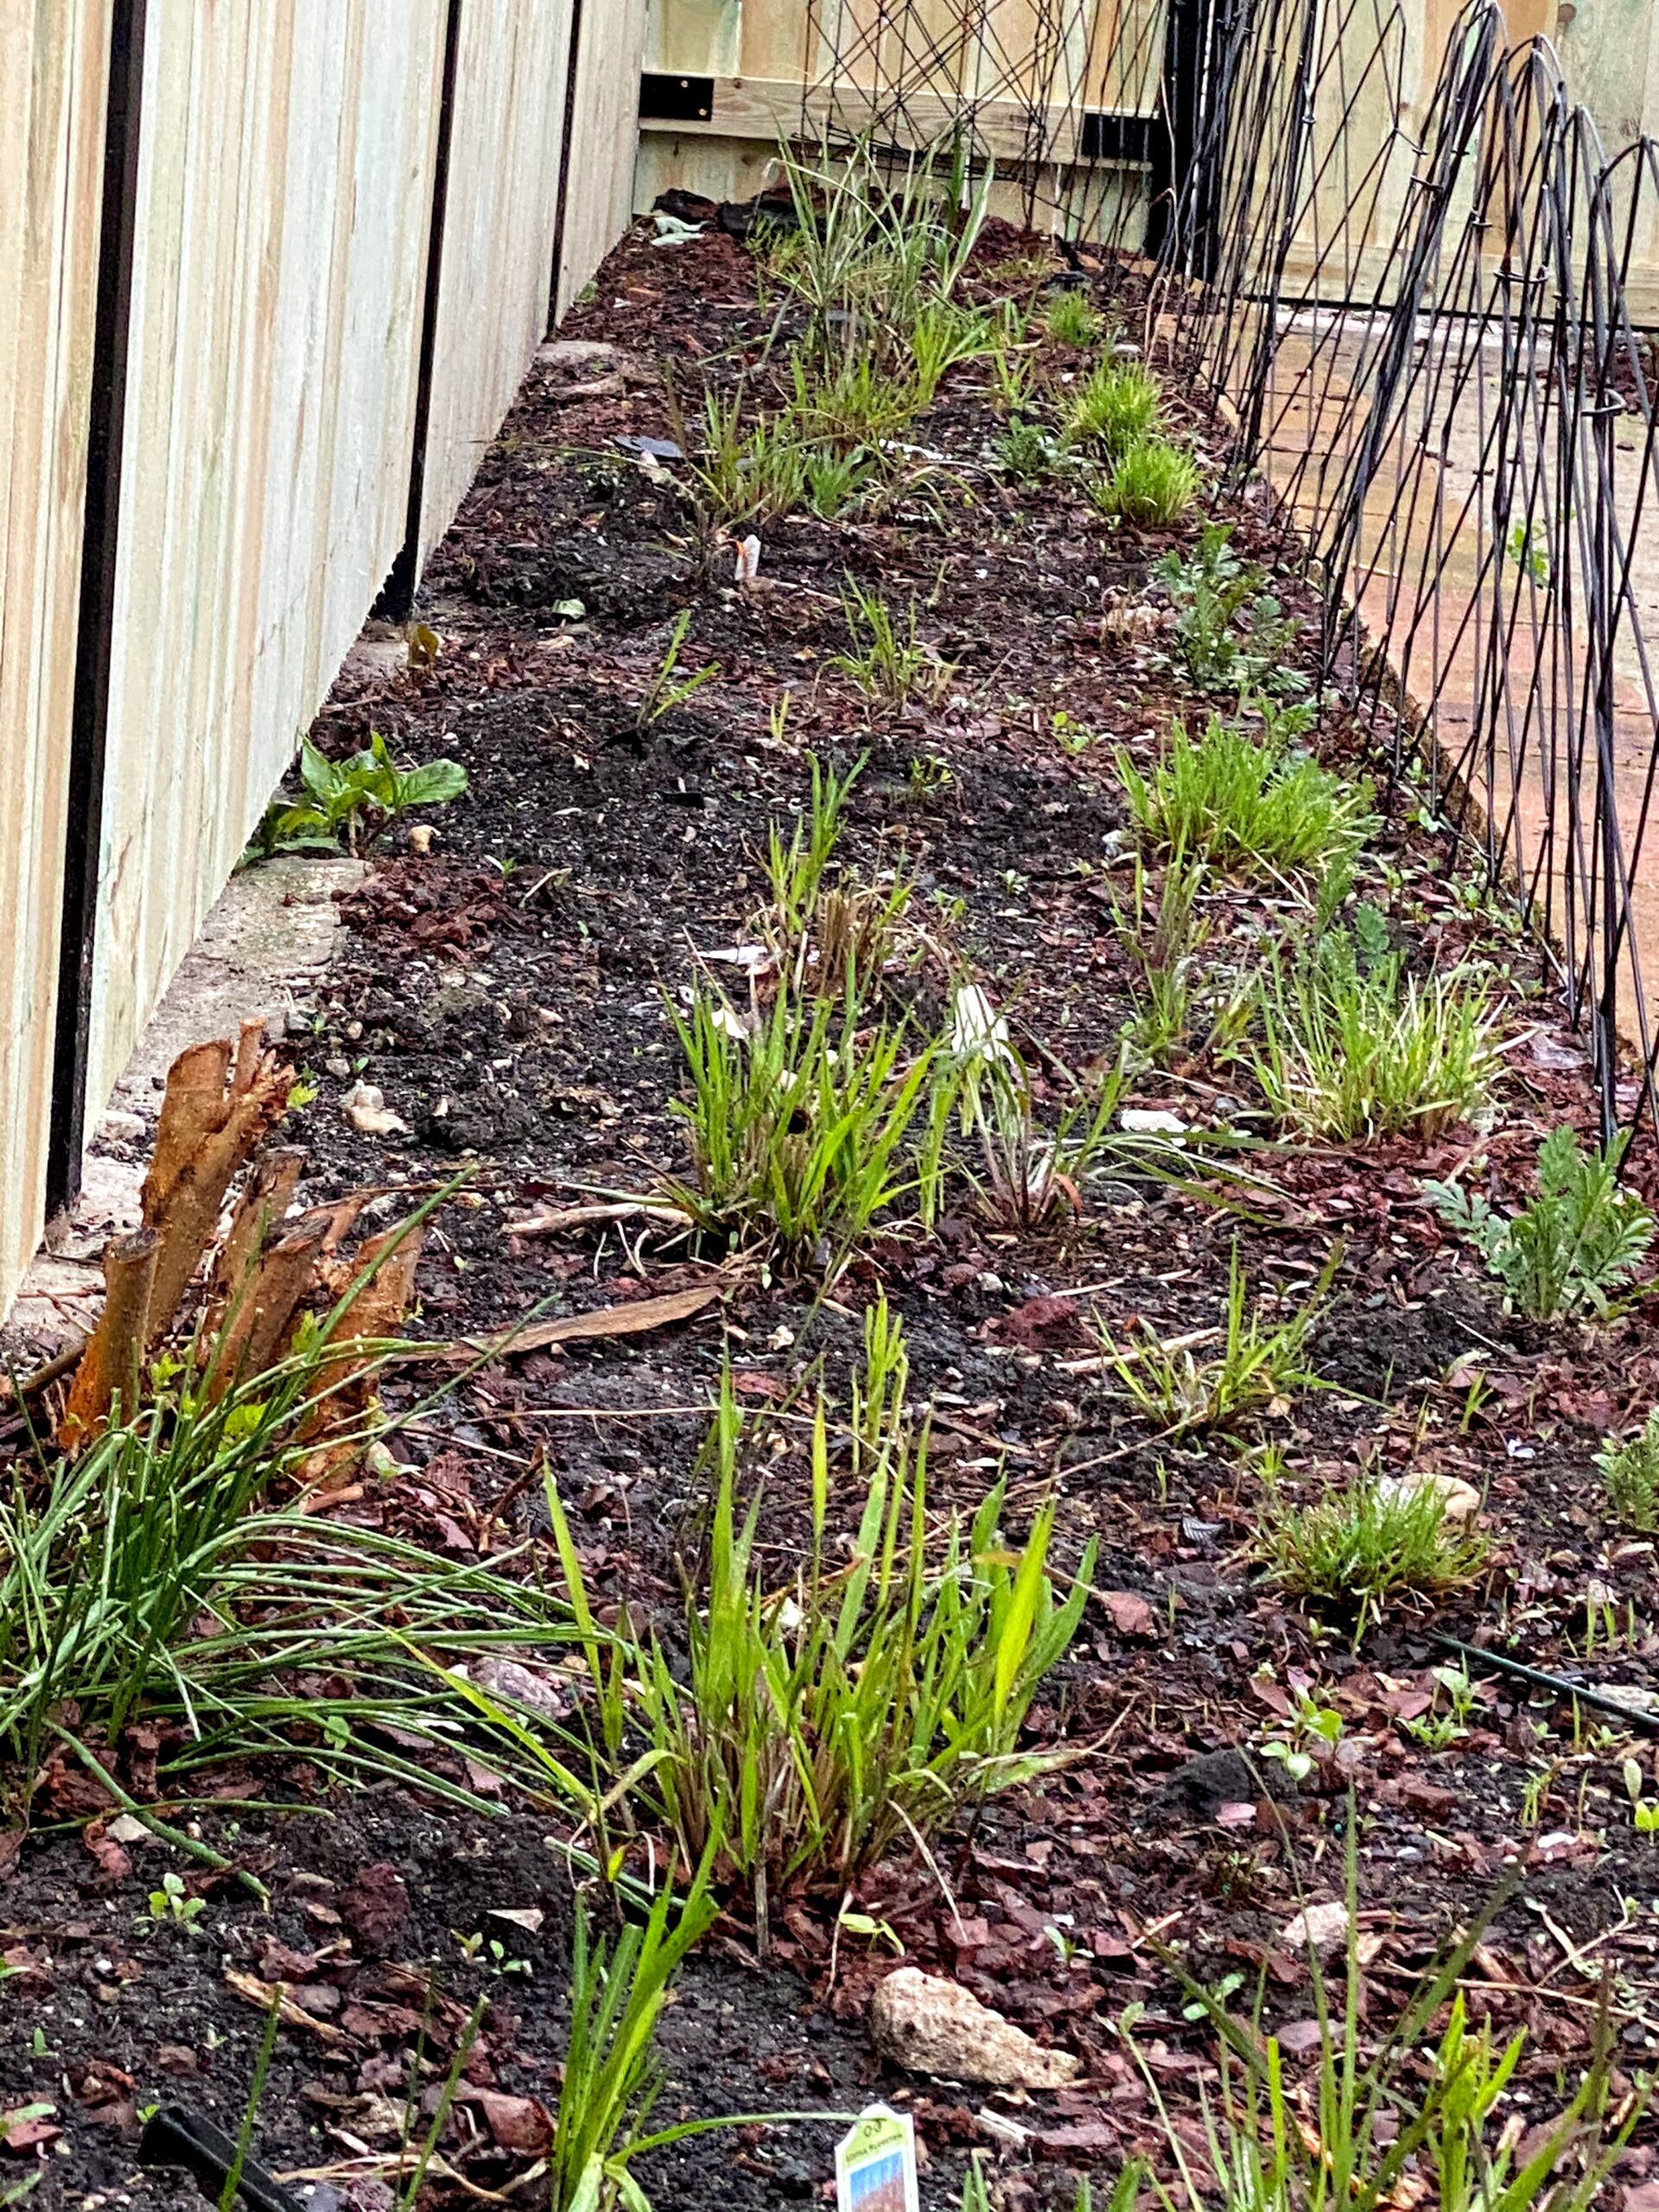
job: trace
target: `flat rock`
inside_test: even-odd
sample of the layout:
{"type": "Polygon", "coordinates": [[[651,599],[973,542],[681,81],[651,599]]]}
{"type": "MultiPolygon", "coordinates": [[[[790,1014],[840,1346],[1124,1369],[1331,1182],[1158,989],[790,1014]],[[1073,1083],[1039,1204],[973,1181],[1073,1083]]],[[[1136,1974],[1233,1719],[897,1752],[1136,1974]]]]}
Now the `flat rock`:
{"type": "Polygon", "coordinates": [[[1083,2064],[1073,2054],[1046,2049],[954,1981],[926,1975],[916,1967],[900,1967],[885,1978],[874,1991],[869,2015],[873,2040],[881,2054],[910,2071],[1009,2088],[1043,2089],[1063,2087],[1079,2078],[1083,2064]]]}

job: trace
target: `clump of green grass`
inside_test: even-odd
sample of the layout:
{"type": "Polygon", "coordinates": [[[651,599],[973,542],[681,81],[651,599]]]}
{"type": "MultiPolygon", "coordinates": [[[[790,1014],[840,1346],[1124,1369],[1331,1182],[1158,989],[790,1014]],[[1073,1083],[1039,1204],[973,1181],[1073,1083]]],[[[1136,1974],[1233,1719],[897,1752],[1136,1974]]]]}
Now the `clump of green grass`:
{"type": "Polygon", "coordinates": [[[867,1031],[852,995],[838,1008],[822,998],[804,1004],[785,986],[751,1029],[719,995],[698,986],[689,1014],[671,1010],[691,1077],[692,1096],[674,1107],[689,1135],[693,1163],[692,1180],[669,1184],[669,1194],[706,1233],[776,1254],[789,1264],[832,1270],[882,1211],[914,1185],[906,1153],[934,1055],[930,1048],[907,1058],[902,1030],[880,1024],[867,1031]]]}
{"type": "Polygon", "coordinates": [[[1002,474],[1016,483],[1028,486],[1046,482],[1064,473],[1071,462],[1064,442],[1045,426],[1017,413],[1011,415],[1005,429],[991,441],[989,450],[992,460],[1002,474]]]}
{"type": "Polygon", "coordinates": [[[1342,1141],[1408,1133],[1430,1139],[1457,1125],[1486,1100],[1501,1063],[1497,1044],[1500,1020],[1487,979],[1457,969],[1420,979],[1407,973],[1402,955],[1389,950],[1363,958],[1354,934],[1335,928],[1287,957],[1276,953],[1267,962],[1257,988],[1262,1042],[1255,1055],[1255,1075],[1268,1105],[1284,1125],[1313,1136],[1342,1141]]]}
{"type": "Polygon", "coordinates": [[[852,650],[832,658],[830,665],[850,678],[869,702],[895,713],[914,700],[936,701],[943,696],[955,671],[919,635],[918,607],[913,599],[901,618],[887,601],[848,575],[842,593],[842,606],[852,637],[852,650]]]}
{"type": "Polygon", "coordinates": [[[1134,858],[1133,904],[1128,912],[1115,905],[1112,916],[1120,939],[1139,971],[1139,982],[1131,986],[1135,1009],[1125,1033],[1131,1045],[1157,1065],[1168,1066],[1184,1052],[1225,1050],[1236,1045],[1249,1028],[1255,983],[1229,977],[1224,969],[1209,968],[1203,957],[1211,933],[1199,902],[1209,881],[1207,868],[1176,849],[1166,864],[1154,906],[1149,895],[1147,871],[1139,854],[1134,858]]]}
{"type": "Polygon", "coordinates": [[[1259,743],[1249,732],[1213,715],[1200,734],[1191,738],[1183,721],[1176,721],[1150,775],[1142,775],[1127,748],[1117,751],[1117,768],[1135,828],[1147,844],[1205,857],[1220,867],[1268,875],[1330,872],[1344,867],[1376,826],[1369,787],[1350,785],[1289,741],[1297,727],[1288,717],[1279,725],[1283,734],[1259,743]]]}
{"type": "Polygon", "coordinates": [[[1251,1304],[1236,1243],[1230,1264],[1228,1301],[1222,1326],[1166,1344],[1145,1326],[1142,1341],[1121,1348],[1103,1326],[1099,1332],[1116,1379],[1141,1413],[1166,1435],[1218,1427],[1283,1402],[1323,1381],[1306,1357],[1306,1341],[1323,1309],[1343,1256],[1339,1247],[1332,1252],[1305,1301],[1283,1318],[1269,1319],[1251,1304]]]}
{"type": "Polygon", "coordinates": [[[1417,1487],[1393,1485],[1367,1471],[1348,1488],[1304,1504],[1289,1500],[1275,1485],[1264,1498],[1257,1553],[1279,1586],[1313,1605],[1358,1616],[1362,1626],[1401,1599],[1433,1599],[1468,1584],[1479,1573],[1491,1547],[1473,1522],[1448,1520],[1440,1488],[1431,1480],[1417,1487]]]}
{"type": "Polygon", "coordinates": [[[662,2091],[664,2075],[654,2048],[658,2026],[677,1968],[717,1916],[706,1857],[683,1902],[677,1903],[672,1884],[664,1880],[645,1923],[627,1923],[613,1942],[594,1936],[585,1899],[577,1902],[570,1980],[570,2024],[549,2161],[550,2212],[597,2212],[621,2202],[631,2212],[651,2212],[650,2202],[630,2169],[636,2158],[698,2132],[708,2124],[695,2121],[647,2133],[648,2118],[662,2091]]]}
{"type": "Polygon", "coordinates": [[[1124,452],[1109,473],[1090,480],[1089,495],[1103,514],[1141,529],[1170,528],[1187,512],[1201,489],[1202,474],[1195,457],[1186,449],[1162,437],[1147,437],[1124,452]]]}
{"type": "Polygon", "coordinates": [[[713,391],[705,393],[701,428],[701,450],[686,464],[695,500],[715,523],[728,527],[751,523],[763,527],[779,519],[799,504],[803,494],[806,458],[798,431],[786,418],[760,414],[750,420],[746,394],[741,390],[724,401],[713,391]]]}
{"type": "Polygon", "coordinates": [[[842,352],[828,365],[812,365],[798,353],[790,359],[791,389],[782,423],[803,447],[823,441],[842,454],[856,448],[872,454],[910,423],[923,402],[916,384],[887,366],[871,348],[842,352]]]}
{"type": "Polygon", "coordinates": [[[1065,412],[1065,428],[1073,442],[1099,449],[1110,462],[1116,462],[1159,432],[1161,412],[1161,388],[1156,377],[1140,361],[1101,362],[1071,395],[1065,412]]]}
{"type": "Polygon", "coordinates": [[[912,899],[912,880],[899,870],[884,886],[858,882],[843,868],[833,882],[828,874],[839,838],[841,820],[850,791],[865,764],[862,757],[840,779],[815,755],[809,755],[811,785],[809,806],[785,845],[774,824],[771,835],[767,871],[773,896],[758,926],[774,949],[788,988],[797,995],[863,1003],[873,995],[895,950],[898,929],[912,899]]]}
{"type": "Polygon", "coordinates": [[[1593,1147],[1584,1153],[1572,1128],[1563,1125],[1551,1131],[1540,1147],[1537,1160],[1538,1194],[1508,1219],[1497,1214],[1482,1194],[1469,1196],[1456,1184],[1431,1182],[1424,1186],[1445,1220],[1471,1240],[1503,1288],[1506,1306],[1542,1322],[1588,1311],[1606,1319],[1611,1294],[1630,1283],[1653,1242],[1653,1213],[1637,1194],[1621,1185],[1618,1173],[1630,1136],[1622,1132],[1604,1152],[1593,1147]]]}
{"type": "Polygon", "coordinates": [[[1069,286],[1052,292],[1042,315],[1045,334],[1052,343],[1084,350],[1098,344],[1104,334],[1107,321],[1084,291],[1069,286]]]}
{"type": "Polygon", "coordinates": [[[1602,1478],[1609,1510],[1621,1522],[1644,1534],[1659,1530],[1659,1409],[1650,1411],[1642,1427],[1628,1437],[1610,1442],[1595,1455],[1595,1463],[1602,1478]]]}
{"type": "Polygon", "coordinates": [[[740,1520],[734,1493],[746,1446],[743,1417],[728,1374],[704,1458],[715,1499],[707,1581],[687,1589],[683,1676],[654,1643],[629,1662],[640,1684],[638,1718],[652,1758],[646,1782],[689,1863],[714,1849],[723,1877],[750,1887],[763,1940],[768,1903],[792,1877],[845,1885],[899,1840],[934,1833],[958,1807],[1042,1770],[1045,1757],[1020,1749],[1022,1725],[1039,1686],[1065,1650],[1077,1626],[1093,1568],[1092,1542],[1063,1603],[1047,1573],[1054,1506],[1043,1506],[1023,1545],[1011,1549],[999,1533],[1006,1491],[994,1486],[967,1527],[950,1522],[941,1549],[930,1555],[926,1422],[911,1413],[904,1332],[881,1300],[866,1317],[863,1367],[855,1377],[849,1417],[850,1465],[832,1473],[831,1410],[820,1395],[810,1440],[812,1535],[805,1560],[789,1584],[762,1578],[753,1554],[759,1497],[740,1520]],[[831,1491],[863,1500],[849,1551],[830,1541],[831,1491]]]}

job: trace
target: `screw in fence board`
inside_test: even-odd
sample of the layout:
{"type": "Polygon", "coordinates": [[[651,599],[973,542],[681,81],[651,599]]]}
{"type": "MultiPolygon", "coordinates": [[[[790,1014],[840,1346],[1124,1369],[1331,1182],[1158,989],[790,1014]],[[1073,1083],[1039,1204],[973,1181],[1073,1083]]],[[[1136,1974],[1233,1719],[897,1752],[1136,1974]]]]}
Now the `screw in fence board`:
{"type": "Polygon", "coordinates": [[[148,0],[116,0],[111,17],[99,237],[69,760],[52,1090],[47,1160],[47,1209],[54,1215],[73,1205],[80,1186],[114,626],[148,0]]]}
{"type": "Polygon", "coordinates": [[[411,614],[419,574],[427,454],[429,441],[458,73],[463,0],[448,0],[435,151],[433,182],[404,537],[375,607],[376,616],[395,621],[406,621],[411,614]]]}

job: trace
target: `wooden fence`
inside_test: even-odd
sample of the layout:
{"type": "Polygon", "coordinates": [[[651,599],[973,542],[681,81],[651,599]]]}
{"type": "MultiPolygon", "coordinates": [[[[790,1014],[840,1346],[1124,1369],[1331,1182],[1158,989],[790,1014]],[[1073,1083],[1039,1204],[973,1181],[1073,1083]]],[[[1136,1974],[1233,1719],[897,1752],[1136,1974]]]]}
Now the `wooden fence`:
{"type": "Polygon", "coordinates": [[[407,588],[453,516],[550,321],[577,293],[629,218],[645,0],[0,0],[0,1309],[35,1249],[48,1204],[74,1187],[82,1141],[388,577],[407,588]]]}

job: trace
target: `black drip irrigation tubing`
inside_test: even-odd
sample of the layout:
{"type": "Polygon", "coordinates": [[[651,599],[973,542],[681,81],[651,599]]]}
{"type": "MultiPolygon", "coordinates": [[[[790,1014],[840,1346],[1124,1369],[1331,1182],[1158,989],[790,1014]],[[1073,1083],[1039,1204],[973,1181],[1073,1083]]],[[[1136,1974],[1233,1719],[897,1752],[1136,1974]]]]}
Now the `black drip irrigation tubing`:
{"type": "Polygon", "coordinates": [[[1592,1689],[1484,1648],[1472,1645],[1439,1632],[1432,1632],[1429,1639],[1437,1648],[1457,1655],[1462,1659],[1498,1670],[1528,1684],[1619,1718],[1637,1731],[1651,1735],[1659,1735],[1659,1715],[1629,1705],[1606,1692],[1592,1689]]]}

